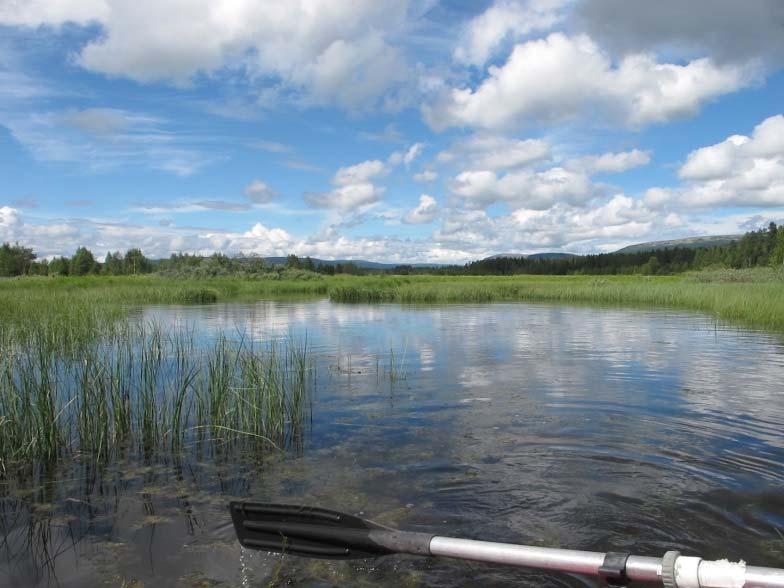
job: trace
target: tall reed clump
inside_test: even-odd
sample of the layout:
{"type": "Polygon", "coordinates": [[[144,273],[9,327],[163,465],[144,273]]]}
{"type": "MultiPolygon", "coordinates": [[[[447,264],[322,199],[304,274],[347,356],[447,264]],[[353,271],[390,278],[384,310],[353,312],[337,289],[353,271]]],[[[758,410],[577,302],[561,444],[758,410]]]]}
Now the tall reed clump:
{"type": "Polygon", "coordinates": [[[16,342],[0,336],[0,463],[3,469],[14,463],[50,461],[67,456],[103,460],[122,452],[180,451],[189,442],[249,443],[280,448],[301,436],[310,411],[311,364],[306,345],[291,341],[260,346],[243,342],[235,343],[221,337],[206,346],[198,346],[192,331],[168,332],[155,325],[122,325],[94,340],[64,353],[48,345],[45,332],[16,342]]]}

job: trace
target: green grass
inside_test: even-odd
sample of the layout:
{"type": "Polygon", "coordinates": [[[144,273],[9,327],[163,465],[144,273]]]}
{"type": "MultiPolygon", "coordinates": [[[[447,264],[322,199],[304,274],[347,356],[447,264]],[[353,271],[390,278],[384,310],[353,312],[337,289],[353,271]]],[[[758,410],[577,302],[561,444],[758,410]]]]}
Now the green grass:
{"type": "Polygon", "coordinates": [[[207,280],[170,279],[156,276],[67,278],[28,278],[0,280],[0,340],[22,339],[34,332],[39,341],[62,347],[87,340],[123,319],[131,309],[147,304],[187,304],[219,301],[328,296],[336,302],[457,303],[478,303],[498,301],[540,301],[680,308],[706,312],[723,321],[769,330],[784,331],[784,269],[757,268],[750,270],[713,270],[678,276],[655,277],[633,276],[457,276],[337,276],[311,280],[250,280],[234,278],[218,278],[207,280]]]}
{"type": "Polygon", "coordinates": [[[190,331],[166,332],[156,325],[125,326],[63,354],[32,338],[8,346],[0,356],[0,464],[3,468],[21,463],[42,462],[77,456],[103,461],[123,452],[144,453],[181,450],[184,443],[220,442],[222,446],[250,442],[260,447],[281,447],[301,437],[310,406],[311,364],[306,345],[290,342],[266,345],[260,348],[245,340],[235,344],[222,337],[205,346],[197,346],[190,331]]]}
{"type": "Polygon", "coordinates": [[[35,336],[38,343],[63,348],[78,345],[101,334],[126,316],[130,310],[151,304],[199,304],[230,300],[255,300],[266,298],[327,295],[329,285],[323,280],[248,280],[225,278],[206,280],[170,279],[155,276],[126,276],[121,277],[43,278],[26,278],[0,279],[0,342],[11,340],[22,340],[35,336]]]}
{"type": "Polygon", "coordinates": [[[361,278],[350,284],[338,284],[330,290],[330,298],[337,302],[452,303],[459,302],[528,301],[601,304],[676,308],[706,312],[723,321],[751,327],[784,332],[784,279],[781,271],[761,267],[760,270],[726,270],[678,276],[656,277],[630,276],[577,276],[451,277],[422,276],[379,280],[361,278]]]}

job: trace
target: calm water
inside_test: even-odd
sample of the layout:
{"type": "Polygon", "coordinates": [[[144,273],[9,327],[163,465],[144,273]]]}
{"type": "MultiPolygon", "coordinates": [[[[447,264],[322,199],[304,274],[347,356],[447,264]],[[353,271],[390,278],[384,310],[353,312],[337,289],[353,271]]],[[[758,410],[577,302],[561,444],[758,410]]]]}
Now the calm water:
{"type": "Polygon", "coordinates": [[[511,304],[404,307],[393,305],[339,305],[318,301],[147,308],[137,319],[192,328],[203,342],[222,332],[237,338],[306,340],[317,362],[313,418],[303,445],[280,456],[224,456],[216,462],[191,452],[180,457],[118,463],[98,472],[81,463],[62,464],[42,487],[29,488],[8,484],[3,488],[0,586],[260,586],[264,585],[455,586],[495,585],[568,586],[592,585],[580,577],[519,571],[477,564],[398,557],[361,562],[326,562],[243,551],[235,541],[225,505],[232,498],[301,502],[357,513],[412,530],[429,530],[439,534],[592,550],[624,550],[658,556],[671,547],[706,557],[742,557],[756,565],[784,566],[784,342],[780,336],[722,328],[702,316],[684,313],[543,305],[511,304]]]}

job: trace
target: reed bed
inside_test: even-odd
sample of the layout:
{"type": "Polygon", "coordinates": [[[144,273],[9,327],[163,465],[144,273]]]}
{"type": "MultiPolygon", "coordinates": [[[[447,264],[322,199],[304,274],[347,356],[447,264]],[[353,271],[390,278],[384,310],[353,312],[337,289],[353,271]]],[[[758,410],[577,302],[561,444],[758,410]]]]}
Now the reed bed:
{"type": "Polygon", "coordinates": [[[28,332],[25,341],[4,341],[0,356],[0,464],[4,469],[18,463],[54,461],[65,457],[104,460],[123,454],[181,450],[188,443],[252,444],[269,448],[281,448],[300,439],[310,414],[311,364],[306,343],[280,342],[261,345],[246,341],[232,342],[222,336],[204,346],[197,344],[191,331],[166,331],[156,325],[123,325],[106,332],[99,338],[62,352],[28,332]]]}
{"type": "Polygon", "coordinates": [[[524,276],[504,277],[468,277],[444,278],[424,277],[411,280],[364,283],[360,279],[354,284],[343,284],[330,290],[330,299],[336,302],[357,303],[361,302],[428,303],[480,303],[498,301],[529,301],[602,304],[677,308],[706,312],[720,320],[761,329],[784,331],[784,289],[778,272],[762,272],[737,278],[730,270],[718,274],[669,277],[524,276]]]}
{"type": "Polygon", "coordinates": [[[328,289],[327,282],[322,280],[248,280],[229,278],[219,278],[207,280],[175,279],[153,276],[124,276],[120,277],[91,276],[76,278],[31,278],[0,279],[0,340],[24,340],[34,336],[37,343],[64,349],[76,347],[101,335],[118,322],[123,322],[130,312],[145,305],[156,304],[206,304],[218,301],[267,299],[279,297],[326,296],[328,289]]]}

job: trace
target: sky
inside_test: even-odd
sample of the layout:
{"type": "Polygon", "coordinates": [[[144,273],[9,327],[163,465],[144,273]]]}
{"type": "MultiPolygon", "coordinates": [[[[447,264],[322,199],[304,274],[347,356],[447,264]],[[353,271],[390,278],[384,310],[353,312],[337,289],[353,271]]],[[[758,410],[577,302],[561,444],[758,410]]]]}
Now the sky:
{"type": "Polygon", "coordinates": [[[603,252],[643,241],[742,232],[784,220],[784,3],[779,0],[660,0],[651,3],[620,0],[419,0],[0,0],[0,240],[31,245],[41,258],[68,254],[85,245],[102,258],[106,252],[138,247],[155,259],[177,252],[306,256],[402,263],[460,263],[498,253],[603,252]]]}

